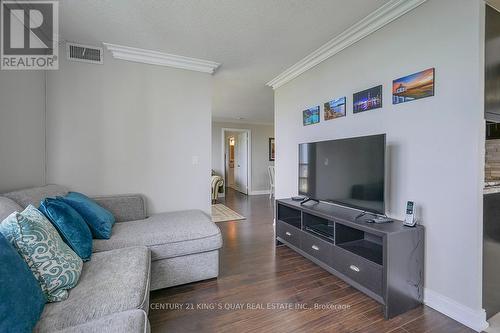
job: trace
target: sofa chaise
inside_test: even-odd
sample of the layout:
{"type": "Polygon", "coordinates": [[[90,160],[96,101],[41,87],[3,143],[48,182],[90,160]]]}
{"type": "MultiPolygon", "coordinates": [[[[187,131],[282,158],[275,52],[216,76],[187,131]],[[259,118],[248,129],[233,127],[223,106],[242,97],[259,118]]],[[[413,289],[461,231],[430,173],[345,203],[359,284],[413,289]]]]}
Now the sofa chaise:
{"type": "MultiPolygon", "coordinates": [[[[47,303],[34,331],[38,332],[102,332],[104,327],[106,332],[149,332],[149,323],[147,316],[149,305],[149,291],[217,277],[219,270],[218,252],[222,245],[222,237],[219,229],[206,214],[198,210],[192,210],[155,214],[148,216],[144,196],[134,195],[103,196],[92,199],[114,214],[117,223],[113,226],[111,238],[107,240],[93,239],[93,254],[91,260],[85,263],[77,286],[71,290],[68,299],[61,302],[47,303]]],[[[66,188],[58,185],[49,185],[41,187],[6,193],[0,196],[0,221],[16,210],[20,211],[30,204],[38,206],[40,201],[48,197],[63,196],[69,192],[66,188]]]]}

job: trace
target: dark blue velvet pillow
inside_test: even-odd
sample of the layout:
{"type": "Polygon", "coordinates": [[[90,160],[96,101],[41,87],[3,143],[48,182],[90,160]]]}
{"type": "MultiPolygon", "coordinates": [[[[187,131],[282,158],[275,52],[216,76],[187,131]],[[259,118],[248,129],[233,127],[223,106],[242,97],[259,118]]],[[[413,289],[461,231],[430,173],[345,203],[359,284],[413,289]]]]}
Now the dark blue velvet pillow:
{"type": "Polygon", "coordinates": [[[43,310],[45,303],[45,299],[40,286],[26,263],[18,253],[0,232],[0,332],[32,332],[43,310]]]}
{"type": "Polygon", "coordinates": [[[89,261],[92,253],[92,235],[90,230],[82,216],[74,209],[69,205],[63,201],[58,199],[47,198],[41,202],[39,210],[48,218],[58,231],[62,238],[73,250],[77,254],[85,261],[89,261]]]}
{"type": "Polygon", "coordinates": [[[94,238],[101,239],[110,239],[112,227],[115,222],[114,216],[107,210],[100,206],[94,201],[83,194],[76,192],[70,192],[64,197],[59,197],[57,198],[65,202],[77,211],[84,219],[91,231],[94,238]]]}

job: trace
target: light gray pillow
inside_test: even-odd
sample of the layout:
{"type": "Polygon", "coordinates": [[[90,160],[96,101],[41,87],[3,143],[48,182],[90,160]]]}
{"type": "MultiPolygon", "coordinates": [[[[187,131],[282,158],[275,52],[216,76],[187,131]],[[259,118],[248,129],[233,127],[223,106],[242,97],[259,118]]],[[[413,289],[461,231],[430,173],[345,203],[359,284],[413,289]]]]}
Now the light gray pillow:
{"type": "Polygon", "coordinates": [[[62,186],[58,185],[51,184],[45,186],[26,189],[2,194],[3,196],[13,200],[24,208],[31,204],[37,208],[39,207],[42,200],[49,197],[55,198],[57,196],[64,196],[68,193],[68,189],[62,186]]]}
{"type": "Polygon", "coordinates": [[[11,214],[16,211],[22,211],[22,207],[12,200],[8,198],[4,197],[0,197],[0,222],[2,221],[11,214]]]}

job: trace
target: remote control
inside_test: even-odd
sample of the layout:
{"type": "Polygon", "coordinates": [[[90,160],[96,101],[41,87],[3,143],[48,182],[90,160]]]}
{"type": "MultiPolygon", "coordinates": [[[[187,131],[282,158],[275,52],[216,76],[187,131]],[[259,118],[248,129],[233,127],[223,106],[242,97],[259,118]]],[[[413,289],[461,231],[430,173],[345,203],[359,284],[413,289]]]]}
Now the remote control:
{"type": "Polygon", "coordinates": [[[393,222],[393,220],[387,217],[376,217],[367,221],[370,223],[377,223],[375,224],[388,223],[393,222]]]}

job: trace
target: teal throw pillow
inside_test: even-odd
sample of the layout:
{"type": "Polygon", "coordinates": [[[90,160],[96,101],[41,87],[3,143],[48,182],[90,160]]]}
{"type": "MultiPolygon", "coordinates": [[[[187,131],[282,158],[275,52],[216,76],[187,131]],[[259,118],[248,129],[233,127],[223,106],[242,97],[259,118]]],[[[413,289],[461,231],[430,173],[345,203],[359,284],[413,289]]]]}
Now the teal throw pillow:
{"type": "Polygon", "coordinates": [[[58,199],[47,198],[42,201],[39,209],[50,221],[58,231],[62,238],[71,248],[75,252],[85,261],[90,260],[92,252],[92,235],[89,228],[80,214],[66,203],[58,199]]]}
{"type": "Polygon", "coordinates": [[[0,332],[31,332],[39,319],[45,304],[45,298],[37,281],[24,260],[0,232],[0,320],[0,332]]]}
{"type": "Polygon", "coordinates": [[[94,201],[83,194],[76,192],[69,192],[66,196],[56,198],[63,201],[76,210],[84,219],[91,231],[94,238],[99,239],[109,239],[111,236],[112,227],[115,222],[114,216],[107,210],[100,206],[94,201]]]}

